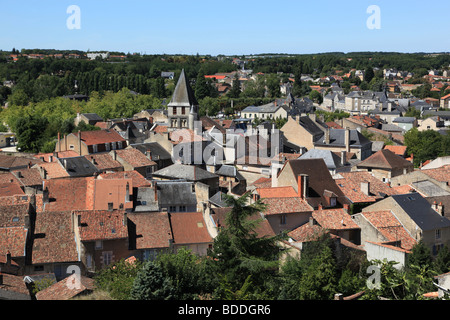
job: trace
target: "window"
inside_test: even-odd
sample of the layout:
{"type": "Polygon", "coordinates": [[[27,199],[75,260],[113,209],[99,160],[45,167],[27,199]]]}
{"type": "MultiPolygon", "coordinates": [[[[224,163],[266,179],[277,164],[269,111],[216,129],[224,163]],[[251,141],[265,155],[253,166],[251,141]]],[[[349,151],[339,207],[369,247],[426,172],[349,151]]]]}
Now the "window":
{"type": "Polygon", "coordinates": [[[103,245],[102,240],[96,240],[95,243],[95,249],[98,250],[102,249],[103,247],[103,245]]]}
{"type": "Polygon", "coordinates": [[[186,107],[182,107],[182,115],[185,115],[186,113],[186,107]]]}
{"type": "Polygon", "coordinates": [[[285,225],[286,223],[286,214],[282,214],[280,217],[280,225],[285,225]]]}
{"type": "Polygon", "coordinates": [[[103,253],[102,251],[102,255],[103,265],[105,265],[106,266],[111,264],[112,262],[112,256],[113,256],[111,251],[104,251],[103,253]]]}
{"type": "Polygon", "coordinates": [[[106,151],[110,151],[110,144],[109,143],[105,143],[105,147],[106,151]]]}
{"type": "Polygon", "coordinates": [[[93,152],[96,153],[98,152],[98,145],[93,145],[93,152]]]}
{"type": "Polygon", "coordinates": [[[176,212],[176,206],[169,206],[169,212],[176,212]]]}
{"type": "Polygon", "coordinates": [[[436,240],[441,238],[441,230],[440,229],[436,229],[435,232],[435,238],[436,240]]]}
{"type": "Polygon", "coordinates": [[[118,141],[120,142],[117,142],[118,146],[118,149],[122,149],[122,141],[118,141]]]}
{"type": "Polygon", "coordinates": [[[173,110],[173,115],[177,115],[177,107],[174,107],[173,110]]]}
{"type": "Polygon", "coordinates": [[[179,206],[179,212],[186,212],[186,206],[182,205],[184,206],[179,206]]]}
{"type": "Polygon", "coordinates": [[[75,148],[74,145],[70,144],[72,145],[69,145],[69,149],[73,150],[75,148]]]}

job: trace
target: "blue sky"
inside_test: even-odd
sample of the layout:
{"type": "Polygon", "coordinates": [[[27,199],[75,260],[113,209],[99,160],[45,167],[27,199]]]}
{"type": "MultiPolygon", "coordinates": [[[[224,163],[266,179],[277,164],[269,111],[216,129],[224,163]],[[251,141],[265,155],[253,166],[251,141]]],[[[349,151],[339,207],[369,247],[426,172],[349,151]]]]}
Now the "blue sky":
{"type": "Polygon", "coordinates": [[[131,0],[127,1],[105,0],[40,0],[16,0],[12,1],[0,0],[0,50],[29,48],[62,49],[72,49],[96,51],[101,50],[148,53],[201,54],[313,53],[337,51],[346,52],[361,51],[434,52],[450,51],[450,25],[448,15],[450,11],[450,0],[423,1],[407,0],[343,0],[339,1],[319,0],[312,1],[294,0],[275,1],[263,0],[192,1],[182,0],[131,0]],[[366,21],[372,15],[366,12],[369,5],[378,5],[381,11],[381,28],[372,30],[366,27],[366,21]],[[80,9],[81,29],[67,29],[66,22],[70,15],[66,12],[69,5],[77,5],[80,9]]]}

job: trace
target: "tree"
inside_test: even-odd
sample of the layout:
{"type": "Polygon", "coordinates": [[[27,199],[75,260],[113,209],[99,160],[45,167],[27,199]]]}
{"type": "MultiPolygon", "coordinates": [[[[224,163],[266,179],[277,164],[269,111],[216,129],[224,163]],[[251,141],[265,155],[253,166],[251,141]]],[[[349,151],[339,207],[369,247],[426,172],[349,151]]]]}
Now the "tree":
{"type": "Polygon", "coordinates": [[[196,80],[195,89],[195,96],[198,101],[205,98],[209,96],[211,91],[210,86],[207,82],[203,73],[204,72],[199,72],[199,73],[196,80]]]}
{"type": "Polygon", "coordinates": [[[447,245],[444,245],[439,251],[434,261],[433,262],[433,269],[439,274],[441,274],[446,273],[450,271],[450,250],[447,245]]]}
{"type": "Polygon", "coordinates": [[[131,292],[135,280],[142,267],[142,262],[136,260],[135,262],[131,263],[121,259],[120,261],[101,270],[95,277],[96,290],[102,290],[108,292],[113,299],[122,300],[127,300],[131,298],[131,292]]]}
{"type": "Polygon", "coordinates": [[[32,115],[24,117],[18,119],[15,126],[16,130],[16,134],[18,142],[17,149],[23,152],[29,152],[38,153],[43,145],[44,143],[42,134],[45,130],[48,124],[48,120],[46,118],[32,115]]]}
{"type": "Polygon", "coordinates": [[[316,90],[312,90],[309,95],[309,98],[313,101],[319,103],[317,104],[321,104],[323,102],[323,98],[321,94],[316,90]]]}
{"type": "Polygon", "coordinates": [[[267,280],[270,279],[278,268],[279,261],[278,259],[283,250],[278,246],[278,241],[285,238],[285,234],[269,237],[259,237],[255,230],[261,220],[256,215],[265,209],[265,205],[259,200],[250,205],[245,205],[251,195],[247,193],[241,197],[236,199],[227,195],[227,205],[232,208],[227,215],[225,221],[225,226],[221,228],[208,255],[210,257],[212,273],[221,275],[229,281],[230,290],[235,291],[239,290],[248,277],[251,276],[252,288],[252,293],[262,292],[267,280]]]}
{"type": "Polygon", "coordinates": [[[136,300],[174,300],[175,286],[172,282],[171,279],[165,276],[162,266],[156,262],[151,260],[148,260],[142,269],[137,275],[132,287],[130,294],[131,299],[136,300]]]}
{"type": "Polygon", "coordinates": [[[238,73],[236,72],[235,76],[233,80],[231,89],[230,90],[227,95],[228,97],[233,98],[239,98],[241,93],[241,86],[238,73]]]}
{"type": "Polygon", "coordinates": [[[369,67],[365,70],[364,79],[367,83],[370,83],[375,76],[373,69],[374,68],[369,67]]]}

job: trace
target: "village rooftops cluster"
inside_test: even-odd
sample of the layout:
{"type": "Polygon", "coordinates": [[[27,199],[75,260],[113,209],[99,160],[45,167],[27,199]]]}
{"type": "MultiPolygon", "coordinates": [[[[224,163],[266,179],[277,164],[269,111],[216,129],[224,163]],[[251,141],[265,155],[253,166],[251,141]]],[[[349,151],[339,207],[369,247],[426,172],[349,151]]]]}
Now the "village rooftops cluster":
{"type": "MultiPolygon", "coordinates": [[[[0,299],[69,299],[92,291],[94,287],[93,277],[99,270],[123,259],[129,261],[153,259],[159,254],[186,248],[199,255],[206,255],[219,231],[227,226],[227,214],[232,210],[226,197],[248,197],[248,205],[261,201],[265,209],[249,219],[261,221],[254,232],[260,237],[276,235],[284,231],[289,237],[283,244],[292,256],[299,256],[303,248],[328,233],[336,244],[368,259],[393,259],[403,267],[414,245],[422,239],[435,256],[443,245],[450,244],[450,162],[448,158],[431,159],[420,168],[415,168],[400,141],[393,146],[386,146],[367,139],[361,130],[383,131],[379,128],[385,121],[382,117],[360,114],[334,122],[326,122],[310,111],[317,107],[307,100],[295,98],[290,94],[267,105],[244,108],[239,117],[232,119],[198,117],[199,106],[183,70],[167,108],[156,110],[143,109],[131,119],[102,119],[94,114],[79,114],[76,119],[100,127],[95,131],[77,132],[59,137],[53,153],[26,156],[0,154],[0,299]],[[30,292],[30,284],[44,278],[53,285],[35,295],[30,292]],[[283,116],[287,121],[278,132],[269,121],[252,126],[253,119],[272,120],[283,116]],[[74,279],[70,267],[78,267],[82,278],[74,279]],[[76,289],[69,284],[80,280],[76,289]],[[224,153],[220,158],[217,150],[224,153]]],[[[349,95],[367,107],[373,99],[389,108],[389,98],[379,94],[361,93],[349,95]]],[[[228,76],[215,78],[224,85],[228,76]]],[[[335,103],[344,103],[335,95],[335,103]]],[[[389,136],[403,135],[401,130],[389,136]]]]}

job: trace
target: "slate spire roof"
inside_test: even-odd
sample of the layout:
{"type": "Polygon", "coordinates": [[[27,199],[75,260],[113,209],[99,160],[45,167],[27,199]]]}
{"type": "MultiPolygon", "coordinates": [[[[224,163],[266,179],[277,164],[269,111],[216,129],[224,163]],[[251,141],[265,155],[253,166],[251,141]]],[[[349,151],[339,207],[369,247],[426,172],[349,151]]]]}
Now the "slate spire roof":
{"type": "Polygon", "coordinates": [[[168,107],[187,107],[191,108],[199,105],[196,99],[193,91],[189,84],[189,80],[186,75],[184,69],[183,69],[180,76],[171,99],[170,104],[169,102],[168,107]]]}

